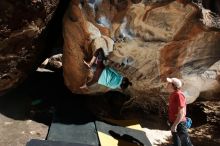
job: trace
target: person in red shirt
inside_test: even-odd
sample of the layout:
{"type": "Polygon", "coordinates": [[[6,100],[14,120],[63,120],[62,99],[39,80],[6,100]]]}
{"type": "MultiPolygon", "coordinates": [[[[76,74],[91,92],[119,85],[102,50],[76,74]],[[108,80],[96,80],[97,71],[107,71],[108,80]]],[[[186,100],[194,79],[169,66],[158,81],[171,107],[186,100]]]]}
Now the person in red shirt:
{"type": "Polygon", "coordinates": [[[170,94],[169,98],[169,102],[168,115],[169,121],[171,125],[171,130],[174,146],[192,146],[192,144],[189,137],[186,125],[186,101],[185,97],[181,91],[182,83],[179,79],[175,78],[167,78],[167,82],[168,82],[167,86],[167,90],[170,94]]]}

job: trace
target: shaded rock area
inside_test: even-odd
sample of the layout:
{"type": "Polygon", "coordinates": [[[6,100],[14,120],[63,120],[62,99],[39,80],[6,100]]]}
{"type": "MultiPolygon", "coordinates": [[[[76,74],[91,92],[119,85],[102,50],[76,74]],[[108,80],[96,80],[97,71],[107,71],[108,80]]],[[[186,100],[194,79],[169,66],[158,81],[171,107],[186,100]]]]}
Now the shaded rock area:
{"type": "Polygon", "coordinates": [[[220,104],[219,100],[214,100],[216,101],[204,101],[196,103],[193,105],[194,107],[191,114],[195,116],[194,118],[196,119],[195,122],[195,128],[194,128],[191,130],[192,136],[195,141],[201,141],[201,139],[206,139],[204,143],[201,145],[219,145],[220,141],[219,129],[220,123],[220,116],[219,112],[220,104]],[[195,114],[196,112],[197,114],[197,115],[195,114]],[[199,114],[200,113],[202,114],[199,114]],[[213,144],[214,143],[216,144],[213,144]]]}
{"type": "Polygon", "coordinates": [[[220,2],[218,1],[204,0],[202,2],[205,8],[208,9],[209,9],[218,14],[220,14],[220,2]]]}
{"type": "Polygon", "coordinates": [[[14,0],[2,0],[0,3],[0,10],[1,8],[0,17],[0,93],[4,92],[11,88],[13,88],[23,82],[30,72],[34,71],[37,67],[43,60],[48,54],[48,50],[51,51],[55,47],[59,45],[62,40],[60,41],[61,36],[62,20],[62,14],[65,10],[65,6],[67,2],[59,2],[59,0],[41,0],[37,1],[33,0],[18,1],[14,0]]]}

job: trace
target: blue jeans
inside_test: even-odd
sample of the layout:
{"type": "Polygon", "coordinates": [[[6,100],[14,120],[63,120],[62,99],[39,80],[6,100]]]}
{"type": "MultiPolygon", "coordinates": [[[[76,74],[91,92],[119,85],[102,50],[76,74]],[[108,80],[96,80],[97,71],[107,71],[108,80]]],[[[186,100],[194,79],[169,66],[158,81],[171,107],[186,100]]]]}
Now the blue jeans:
{"type": "Polygon", "coordinates": [[[172,135],[174,146],[193,146],[190,140],[187,129],[186,124],[185,122],[180,122],[177,127],[177,132],[172,132],[172,135]]]}

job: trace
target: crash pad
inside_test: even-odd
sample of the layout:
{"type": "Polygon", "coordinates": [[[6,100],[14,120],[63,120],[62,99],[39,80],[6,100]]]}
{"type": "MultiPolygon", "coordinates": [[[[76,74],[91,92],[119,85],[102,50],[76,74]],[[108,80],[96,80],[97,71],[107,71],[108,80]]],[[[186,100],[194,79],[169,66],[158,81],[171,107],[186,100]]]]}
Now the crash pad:
{"type": "Polygon", "coordinates": [[[124,127],[123,126],[113,125],[113,124],[100,121],[97,121],[95,122],[98,133],[99,138],[101,146],[139,146],[137,145],[146,146],[151,146],[151,144],[147,137],[146,136],[145,132],[142,131],[124,127]]]}
{"type": "Polygon", "coordinates": [[[139,123],[139,121],[137,120],[118,120],[106,118],[105,118],[103,119],[102,120],[102,121],[116,125],[129,128],[132,129],[143,131],[144,131],[139,123]]]}
{"type": "Polygon", "coordinates": [[[47,136],[47,140],[56,141],[62,141],[66,142],[73,143],[87,144],[95,146],[99,145],[98,135],[96,129],[95,122],[92,120],[87,119],[81,115],[81,117],[75,116],[74,117],[76,118],[71,118],[73,115],[70,114],[68,117],[71,117],[69,118],[63,117],[55,115],[55,116],[51,125],[47,136]]]}
{"type": "Polygon", "coordinates": [[[41,140],[33,139],[29,141],[26,146],[93,146],[91,145],[84,144],[74,143],[68,143],[59,141],[55,141],[41,140]]]}

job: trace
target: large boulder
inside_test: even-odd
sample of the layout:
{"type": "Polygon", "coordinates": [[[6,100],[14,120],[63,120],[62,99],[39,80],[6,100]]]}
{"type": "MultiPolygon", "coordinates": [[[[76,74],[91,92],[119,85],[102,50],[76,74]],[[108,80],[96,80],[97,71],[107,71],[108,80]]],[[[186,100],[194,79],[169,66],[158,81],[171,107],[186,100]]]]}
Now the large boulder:
{"type": "Polygon", "coordinates": [[[94,43],[100,44],[96,46],[103,46],[104,42],[102,38],[106,35],[106,31],[103,31],[103,27],[109,33],[108,37],[114,40],[114,47],[113,51],[108,57],[110,61],[110,65],[121,73],[129,78],[133,82],[133,86],[126,91],[138,100],[142,104],[142,98],[148,101],[153,98],[156,103],[161,100],[160,95],[167,94],[163,87],[166,77],[177,77],[182,79],[184,83],[184,90],[188,103],[194,102],[200,94],[206,92],[210,94],[219,92],[219,82],[217,78],[219,75],[219,64],[217,63],[220,58],[220,30],[205,27],[200,20],[201,10],[194,4],[189,1],[171,1],[161,3],[155,2],[150,3],[143,1],[126,1],[80,1],[72,1],[69,6],[63,19],[64,27],[63,33],[64,39],[64,52],[63,57],[64,79],[67,86],[72,92],[79,93],[92,93],[101,92],[92,87],[90,92],[81,90],[79,87],[84,84],[89,72],[87,66],[83,65],[83,60],[89,60],[92,56],[94,43]],[[95,36],[92,32],[101,33],[101,37],[95,36]]]}
{"type": "Polygon", "coordinates": [[[42,59],[42,52],[46,47],[46,35],[49,34],[45,31],[47,27],[49,22],[52,18],[60,0],[31,0],[27,1],[7,0],[0,0],[0,7],[1,10],[0,15],[0,94],[12,88],[19,84],[27,77],[30,72],[34,70],[42,59]]]}

